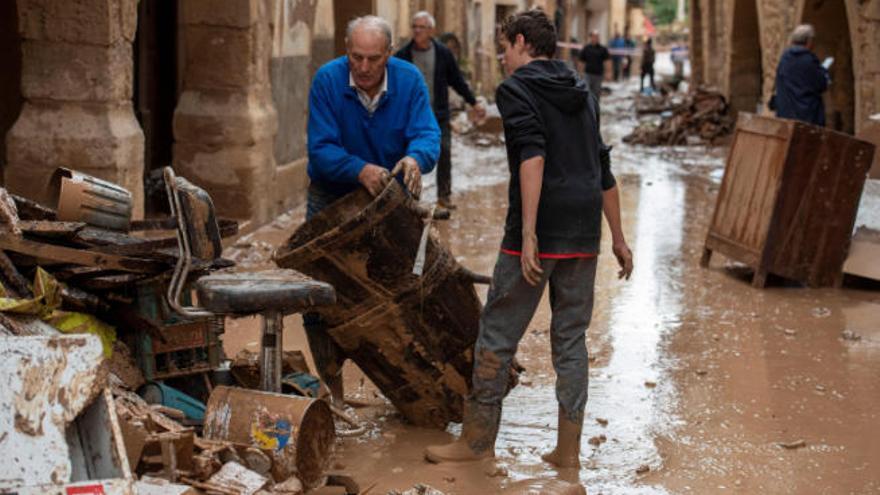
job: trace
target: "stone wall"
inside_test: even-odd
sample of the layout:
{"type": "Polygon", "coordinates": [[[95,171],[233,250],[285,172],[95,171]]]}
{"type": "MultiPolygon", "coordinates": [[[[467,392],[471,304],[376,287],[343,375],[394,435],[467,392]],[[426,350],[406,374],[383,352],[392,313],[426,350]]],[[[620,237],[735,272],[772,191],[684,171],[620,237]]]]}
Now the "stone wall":
{"type": "Polygon", "coordinates": [[[253,220],[256,225],[268,221],[277,211],[271,193],[275,179],[274,140],[279,122],[273,102],[269,74],[271,54],[271,37],[267,2],[260,0],[229,0],[219,3],[208,0],[186,0],[182,5],[182,16],[185,58],[184,67],[184,87],[174,116],[174,166],[179,173],[208,190],[212,196],[219,215],[232,218],[253,220]]]}
{"type": "Polygon", "coordinates": [[[47,204],[54,204],[48,187],[49,179],[56,168],[62,166],[75,168],[83,172],[115,182],[129,189],[134,195],[136,217],[143,212],[144,136],[134,115],[132,103],[133,85],[132,43],[136,28],[137,0],[17,0],[18,23],[22,52],[21,90],[24,104],[20,115],[7,135],[7,164],[4,169],[5,183],[10,190],[47,204]]]}
{"type": "Polygon", "coordinates": [[[312,43],[312,47],[310,76],[313,76],[317,69],[325,63],[336,57],[334,49],[334,42],[335,32],[334,27],[333,6],[334,0],[317,0],[312,43]]]}
{"type": "Polygon", "coordinates": [[[275,138],[274,155],[278,168],[274,194],[278,211],[292,207],[305,199],[307,180],[306,176],[308,97],[314,67],[311,61],[313,54],[313,35],[318,4],[317,0],[275,0],[272,24],[273,40],[270,74],[273,100],[278,116],[278,132],[275,138]]]}
{"type": "Polygon", "coordinates": [[[826,96],[829,126],[836,126],[847,132],[856,132],[865,125],[869,116],[880,111],[880,0],[702,0],[692,0],[692,11],[700,17],[691,21],[692,29],[700,29],[700,36],[692,35],[692,57],[696,57],[693,67],[701,72],[694,77],[703,83],[721,89],[737,108],[746,110],[758,100],[766,104],[773,92],[776,68],[782,53],[788,45],[788,36],[794,27],[804,21],[814,24],[817,34],[815,50],[821,59],[831,55],[836,59],[832,69],[833,84],[826,96]],[[753,9],[757,14],[757,25],[747,22],[753,9]],[[755,99],[755,90],[760,80],[760,98],[755,99]],[[760,46],[760,57],[753,56],[755,46],[760,46]]]}
{"type": "Polygon", "coordinates": [[[704,40],[702,8],[702,2],[699,0],[692,0],[689,7],[689,51],[691,70],[691,83],[695,86],[699,86],[704,84],[704,40]]]}

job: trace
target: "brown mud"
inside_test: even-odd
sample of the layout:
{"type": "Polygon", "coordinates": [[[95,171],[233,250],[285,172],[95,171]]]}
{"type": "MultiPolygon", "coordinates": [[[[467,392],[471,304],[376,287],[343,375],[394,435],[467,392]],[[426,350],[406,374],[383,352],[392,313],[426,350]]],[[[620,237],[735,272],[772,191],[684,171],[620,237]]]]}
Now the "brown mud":
{"type": "MultiPolygon", "coordinates": [[[[594,315],[587,339],[591,358],[589,399],[582,437],[581,469],[555,469],[539,458],[556,440],[557,409],[549,346],[549,307],[545,296],[516,355],[527,371],[506,400],[494,461],[456,465],[430,465],[421,460],[424,446],[451,440],[461,427],[457,425],[444,432],[409,426],[354,365],[345,365],[346,396],[372,405],[353,411],[370,425],[364,436],[340,439],[333,469],[351,474],[374,494],[425,483],[450,494],[494,493],[528,479],[558,479],[582,483],[590,494],[739,493],[807,494],[880,493],[880,291],[870,284],[834,289],[812,290],[777,281],[762,291],[749,286],[749,271],[719,255],[707,270],[698,265],[723,166],[725,149],[696,146],[646,149],[622,144],[619,139],[634,127],[631,86],[614,85],[615,94],[602,100],[605,140],[614,145],[613,162],[620,186],[625,232],[634,254],[635,270],[629,282],[618,281],[612,255],[600,256],[594,315]]],[[[439,222],[438,233],[464,267],[490,274],[498,252],[506,204],[506,165],[503,148],[474,146],[466,137],[454,136],[456,210],[448,222],[439,222]]],[[[302,220],[304,209],[299,207],[227,251],[250,270],[268,266],[269,246],[280,245],[302,220]],[[248,241],[258,248],[248,254],[248,241]]],[[[235,321],[228,325],[225,346],[229,356],[246,347],[255,351],[260,338],[255,319],[235,321]]],[[[867,185],[858,224],[880,225],[880,186],[867,185]]],[[[299,316],[285,319],[285,348],[307,350],[299,316]]],[[[611,253],[606,231],[601,251],[611,253]]],[[[427,188],[430,199],[433,178],[428,175],[427,188]]],[[[478,294],[485,299],[486,286],[478,286],[478,294]]]]}

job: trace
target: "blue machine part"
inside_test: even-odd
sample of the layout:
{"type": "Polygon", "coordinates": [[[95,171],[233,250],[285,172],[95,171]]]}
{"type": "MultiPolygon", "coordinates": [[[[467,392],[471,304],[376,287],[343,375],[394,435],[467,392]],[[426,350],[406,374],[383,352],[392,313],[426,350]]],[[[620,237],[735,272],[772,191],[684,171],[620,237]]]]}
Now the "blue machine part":
{"type": "Polygon", "coordinates": [[[188,419],[200,422],[204,421],[206,407],[205,404],[181,391],[160,382],[149,382],[141,387],[138,392],[141,397],[147,402],[151,404],[158,404],[182,411],[188,419]]]}
{"type": "Polygon", "coordinates": [[[307,373],[301,372],[295,372],[285,375],[282,379],[282,385],[289,385],[297,395],[301,395],[299,391],[291,385],[293,384],[307,392],[312,397],[319,397],[321,383],[319,379],[307,373]]]}

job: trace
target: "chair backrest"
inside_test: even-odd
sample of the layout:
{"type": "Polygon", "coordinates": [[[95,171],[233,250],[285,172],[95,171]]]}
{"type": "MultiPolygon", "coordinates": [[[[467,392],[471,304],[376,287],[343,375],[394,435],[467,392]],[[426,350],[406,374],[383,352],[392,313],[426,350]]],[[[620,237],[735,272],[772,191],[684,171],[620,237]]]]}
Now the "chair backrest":
{"type": "MultiPolygon", "coordinates": [[[[193,258],[205,261],[213,261],[221,256],[222,248],[220,231],[211,197],[206,191],[185,179],[186,178],[174,176],[169,166],[167,169],[172,173],[170,191],[176,196],[179,206],[174,214],[178,221],[178,230],[181,234],[186,236],[193,258]]],[[[169,197],[170,203],[173,198],[169,197]]]]}
{"type": "Polygon", "coordinates": [[[201,261],[212,261],[220,257],[222,252],[221,236],[212,200],[207,192],[183,178],[175,175],[172,167],[166,167],[163,172],[171,214],[176,221],[179,257],[168,289],[167,296],[169,304],[174,310],[186,316],[197,317],[213,315],[200,308],[182,306],[180,296],[187,282],[188,274],[194,258],[201,261]]]}

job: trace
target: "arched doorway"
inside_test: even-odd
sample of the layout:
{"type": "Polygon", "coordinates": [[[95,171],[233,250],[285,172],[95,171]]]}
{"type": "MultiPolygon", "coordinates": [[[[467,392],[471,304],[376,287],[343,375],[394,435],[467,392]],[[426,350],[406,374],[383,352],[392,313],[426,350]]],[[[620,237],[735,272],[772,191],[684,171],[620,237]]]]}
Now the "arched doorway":
{"type": "Polygon", "coordinates": [[[744,111],[755,112],[759,106],[762,96],[762,86],[763,76],[759,26],[756,0],[735,0],[734,7],[729,55],[728,90],[729,102],[734,112],[744,111]]]}
{"type": "Polygon", "coordinates": [[[133,98],[135,114],[144,133],[144,174],[145,210],[148,215],[166,211],[167,205],[161,169],[172,164],[173,134],[173,117],[179,94],[178,53],[178,0],[141,0],[138,5],[137,30],[133,45],[134,73],[134,85],[133,98]]]}
{"type": "Polygon", "coordinates": [[[13,1],[0,2],[0,67],[5,68],[0,73],[0,124],[0,185],[3,185],[3,178],[6,159],[6,135],[18,117],[23,103],[21,91],[21,71],[22,57],[21,42],[18,31],[18,25],[17,2],[13,1]]]}
{"type": "Polygon", "coordinates": [[[855,91],[851,43],[845,0],[805,0],[802,22],[812,24],[815,29],[814,51],[821,61],[833,56],[834,62],[830,69],[831,85],[824,96],[826,111],[826,125],[833,129],[852,134],[855,130],[855,91]]]}
{"type": "Polygon", "coordinates": [[[333,7],[335,23],[335,52],[336,56],[340,56],[346,53],[345,41],[347,28],[348,24],[352,19],[373,13],[373,2],[370,0],[334,0],[333,7]]]}

